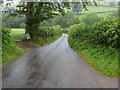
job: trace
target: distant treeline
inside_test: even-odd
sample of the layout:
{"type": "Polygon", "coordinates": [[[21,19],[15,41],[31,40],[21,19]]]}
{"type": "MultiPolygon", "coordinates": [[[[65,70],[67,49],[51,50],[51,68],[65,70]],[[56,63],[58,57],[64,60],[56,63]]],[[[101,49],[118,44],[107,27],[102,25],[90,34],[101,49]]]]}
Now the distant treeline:
{"type": "Polygon", "coordinates": [[[20,15],[18,16],[14,16],[16,17],[12,16],[12,17],[4,13],[3,12],[2,20],[3,26],[4,24],[8,26],[6,27],[13,28],[25,28],[25,16],[20,15]]]}

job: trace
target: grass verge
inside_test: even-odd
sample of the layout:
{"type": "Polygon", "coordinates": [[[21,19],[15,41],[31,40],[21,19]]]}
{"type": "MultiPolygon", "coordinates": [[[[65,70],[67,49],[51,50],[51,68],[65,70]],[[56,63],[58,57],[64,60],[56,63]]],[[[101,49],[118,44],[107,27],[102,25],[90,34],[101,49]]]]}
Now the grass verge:
{"type": "Polygon", "coordinates": [[[86,41],[81,41],[77,39],[74,39],[69,37],[69,40],[68,41],[71,48],[75,50],[78,54],[82,56],[83,59],[87,62],[93,67],[97,70],[101,72],[103,75],[108,76],[119,76],[118,73],[118,61],[119,63],[118,59],[119,55],[118,53],[119,51],[113,48],[109,48],[101,45],[96,45],[89,43],[86,41]]]}
{"type": "Polygon", "coordinates": [[[14,59],[18,57],[19,56],[21,56],[24,52],[25,51],[16,46],[16,44],[9,44],[11,45],[6,45],[8,46],[4,47],[2,55],[2,62],[3,64],[9,62],[14,59]]]}

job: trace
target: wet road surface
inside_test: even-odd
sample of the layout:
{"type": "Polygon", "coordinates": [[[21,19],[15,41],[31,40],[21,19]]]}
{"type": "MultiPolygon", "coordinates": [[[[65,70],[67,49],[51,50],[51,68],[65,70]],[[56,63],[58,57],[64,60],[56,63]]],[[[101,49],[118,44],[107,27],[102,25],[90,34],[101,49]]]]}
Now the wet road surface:
{"type": "Polygon", "coordinates": [[[59,39],[54,42],[50,44],[48,44],[40,48],[36,48],[31,50],[27,53],[11,63],[3,66],[3,78],[2,76],[3,82],[3,88],[118,88],[118,78],[116,77],[105,77],[103,76],[89,65],[74,51],[70,48],[68,44],[67,39],[68,35],[64,34],[59,39]]]}

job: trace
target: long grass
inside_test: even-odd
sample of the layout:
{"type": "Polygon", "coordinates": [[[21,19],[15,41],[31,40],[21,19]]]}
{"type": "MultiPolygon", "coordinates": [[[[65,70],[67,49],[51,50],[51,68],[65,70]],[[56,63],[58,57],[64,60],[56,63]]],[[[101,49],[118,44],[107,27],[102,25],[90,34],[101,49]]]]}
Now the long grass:
{"type": "Polygon", "coordinates": [[[12,60],[16,58],[24,53],[24,50],[21,49],[17,47],[15,43],[11,43],[13,44],[10,44],[6,46],[3,48],[2,59],[2,63],[10,62],[12,60]]]}

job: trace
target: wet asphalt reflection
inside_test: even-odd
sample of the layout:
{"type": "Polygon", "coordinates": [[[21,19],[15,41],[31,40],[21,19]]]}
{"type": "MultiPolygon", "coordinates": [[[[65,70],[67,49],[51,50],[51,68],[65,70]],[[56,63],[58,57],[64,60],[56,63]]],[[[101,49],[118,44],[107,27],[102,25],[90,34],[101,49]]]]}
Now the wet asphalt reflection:
{"type": "Polygon", "coordinates": [[[67,34],[63,34],[59,39],[52,43],[39,48],[31,49],[30,51],[11,63],[3,66],[3,77],[2,75],[3,83],[3,88],[117,88],[118,86],[118,78],[116,77],[105,77],[103,76],[98,72],[94,69],[88,64],[74,51],[70,48],[67,41],[68,37],[68,35],[67,34]]]}

